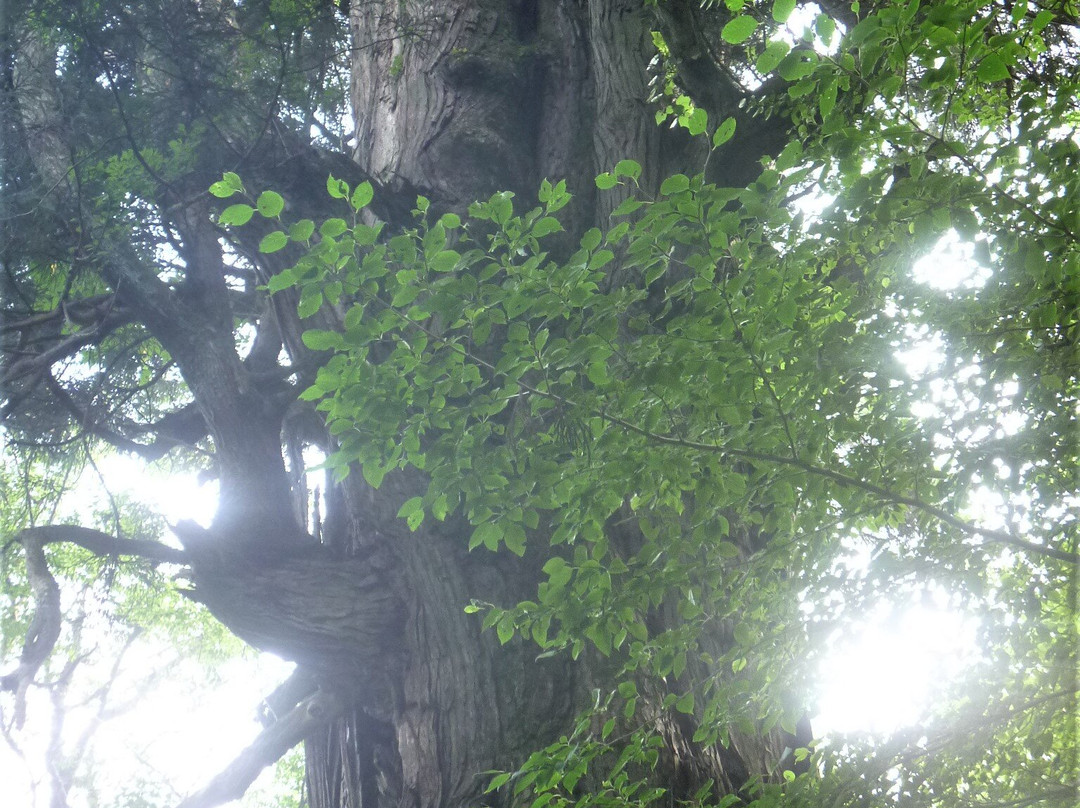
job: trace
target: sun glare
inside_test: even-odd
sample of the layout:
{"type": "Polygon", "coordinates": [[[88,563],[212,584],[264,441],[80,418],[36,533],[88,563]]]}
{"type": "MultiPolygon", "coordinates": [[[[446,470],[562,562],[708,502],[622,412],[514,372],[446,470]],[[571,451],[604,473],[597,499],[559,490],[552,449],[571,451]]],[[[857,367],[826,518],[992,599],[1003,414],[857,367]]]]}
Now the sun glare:
{"type": "Polygon", "coordinates": [[[824,686],[814,724],[816,735],[852,732],[887,733],[918,722],[925,714],[933,696],[948,683],[955,680],[977,657],[977,620],[944,606],[919,604],[905,607],[883,607],[848,634],[831,638],[831,652],[821,666],[821,676],[824,686]]]}
{"type": "MultiPolygon", "coordinates": [[[[98,794],[78,792],[68,795],[68,805],[78,808],[148,790],[165,789],[160,796],[170,802],[202,786],[254,739],[260,729],[257,719],[258,702],[290,674],[293,665],[268,654],[247,654],[217,664],[209,680],[206,666],[148,637],[130,648],[114,687],[116,706],[128,707],[94,729],[91,757],[82,761],[98,794]]],[[[129,455],[113,454],[96,461],[96,471],[88,469],[75,486],[64,510],[76,513],[107,510],[108,495],[142,503],[171,523],[187,518],[209,526],[217,506],[217,482],[201,480],[196,472],[168,473],[129,455]]],[[[49,805],[49,776],[40,764],[47,759],[48,729],[53,707],[42,695],[31,691],[27,725],[20,734],[21,758],[6,744],[0,745],[0,780],[7,804],[49,805]]],[[[98,720],[77,697],[64,716],[74,735],[98,720]]],[[[111,660],[88,659],[85,665],[111,664],[111,660]]]]}
{"type": "Polygon", "coordinates": [[[103,786],[119,790],[130,773],[141,768],[149,776],[157,776],[181,794],[188,794],[202,787],[255,739],[261,729],[257,717],[258,702],[287,677],[295,666],[269,654],[230,659],[218,666],[213,683],[205,681],[202,666],[183,660],[171,674],[141,698],[138,708],[102,727],[96,744],[99,773],[95,779],[103,786]]]}
{"type": "Polygon", "coordinates": [[[970,242],[963,241],[955,231],[950,230],[946,235],[942,237],[928,254],[916,261],[912,268],[912,275],[915,280],[932,288],[944,291],[963,289],[971,290],[981,288],[990,277],[990,270],[976,258],[976,245],[970,242]]]}
{"type": "Polygon", "coordinates": [[[218,490],[216,481],[203,481],[197,472],[168,473],[156,470],[137,457],[118,453],[110,455],[97,463],[98,467],[112,494],[122,493],[148,506],[161,515],[171,524],[184,519],[193,520],[204,526],[209,526],[217,507],[218,490]]]}

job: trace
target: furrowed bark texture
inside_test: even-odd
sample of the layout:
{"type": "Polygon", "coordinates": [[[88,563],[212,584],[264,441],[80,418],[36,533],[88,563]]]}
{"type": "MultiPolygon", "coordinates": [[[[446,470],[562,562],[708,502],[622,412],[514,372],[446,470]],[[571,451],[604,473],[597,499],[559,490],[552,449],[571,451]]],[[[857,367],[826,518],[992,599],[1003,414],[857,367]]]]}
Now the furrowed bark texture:
{"type": "Polygon", "coordinates": [[[352,100],[356,123],[355,161],[390,187],[409,185],[443,202],[465,204],[500,190],[514,190],[523,206],[534,200],[541,179],[566,180],[574,196],[571,229],[603,220],[620,199],[607,194],[598,210],[593,177],[623,159],[636,159],[646,170],[641,184],[649,189],[671,166],[686,161],[688,146],[681,134],[656,127],[649,97],[647,65],[654,54],[650,32],[655,23],[644,4],[635,0],[598,0],[593,2],[520,0],[454,0],[438,3],[355,2],[350,23],[354,44],[352,100]]]}

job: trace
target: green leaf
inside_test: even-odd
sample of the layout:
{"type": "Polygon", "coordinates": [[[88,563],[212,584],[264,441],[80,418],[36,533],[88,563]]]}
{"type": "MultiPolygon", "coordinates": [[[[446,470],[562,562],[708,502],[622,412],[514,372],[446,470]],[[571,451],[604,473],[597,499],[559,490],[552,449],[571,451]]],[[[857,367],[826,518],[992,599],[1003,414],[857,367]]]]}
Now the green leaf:
{"type": "Polygon", "coordinates": [[[383,468],[380,464],[374,461],[362,463],[362,474],[366,482],[373,488],[378,489],[386,475],[387,469],[383,468]]]}
{"type": "Polygon", "coordinates": [[[582,248],[589,251],[596,249],[602,241],[602,232],[597,228],[591,228],[582,235],[580,244],[582,248]]]}
{"type": "Polygon", "coordinates": [[[692,691],[685,694],[679,698],[675,705],[675,709],[679,712],[685,714],[693,714],[695,701],[693,692],[692,691]]]}
{"type": "Polygon", "coordinates": [[[630,214],[642,207],[645,203],[640,200],[633,197],[629,197],[612,211],[611,216],[622,216],[630,214]]]}
{"type": "Polygon", "coordinates": [[[1054,11],[1047,9],[1043,9],[1037,13],[1031,25],[1031,29],[1032,33],[1037,34],[1046,28],[1054,19],[1056,15],[1054,11]]]}
{"type": "Polygon", "coordinates": [[[502,537],[503,542],[509,550],[519,557],[524,556],[526,548],[526,535],[524,530],[520,524],[510,524],[507,525],[502,537]]]}
{"type": "Polygon", "coordinates": [[[563,558],[557,556],[548,560],[544,565],[542,569],[549,577],[549,585],[556,589],[562,589],[568,584],[573,575],[573,570],[563,558]]]}
{"type": "Polygon", "coordinates": [[[790,327],[793,325],[797,312],[797,308],[795,300],[790,296],[786,296],[779,301],[776,307],[776,315],[778,320],[785,326],[790,327]]]}
{"type": "Polygon", "coordinates": [[[222,181],[217,181],[210,186],[209,191],[212,195],[218,198],[228,198],[239,192],[239,190],[222,181]]]}
{"type": "Polygon", "coordinates": [[[742,15],[733,19],[726,24],[721,31],[721,36],[723,40],[731,44],[739,44],[749,39],[756,29],[758,24],[757,20],[752,17],[746,15],[742,15]]]}
{"type": "Polygon", "coordinates": [[[320,235],[326,238],[334,238],[343,234],[348,230],[348,225],[342,218],[332,218],[326,220],[319,228],[320,235]]]}
{"type": "Polygon", "coordinates": [[[359,184],[354,191],[350,200],[350,204],[354,211],[359,211],[368,205],[373,200],[374,192],[371,183],[365,180],[359,184]]]}
{"type": "Polygon", "coordinates": [[[790,51],[790,45],[786,42],[777,40],[770,42],[758,57],[755,63],[755,68],[761,75],[767,75],[777,68],[777,67],[790,51]]]}
{"type": "Polygon", "coordinates": [[[264,191],[258,198],[256,206],[260,214],[266,218],[275,218],[282,212],[284,205],[284,198],[279,194],[272,191],[264,191]]]}
{"type": "Polygon", "coordinates": [[[772,11],[772,16],[775,21],[782,24],[787,22],[796,7],[796,0],[774,0],[772,11]]]}
{"type": "Polygon", "coordinates": [[[331,175],[327,179],[326,186],[328,194],[333,198],[340,199],[347,199],[349,195],[349,185],[342,180],[338,180],[331,175]]]}
{"type": "Polygon", "coordinates": [[[731,542],[726,541],[722,541],[717,544],[717,550],[720,556],[726,558],[735,558],[740,556],[741,552],[737,546],[731,542]]]}
{"type": "Polygon", "coordinates": [[[255,211],[252,206],[245,204],[235,204],[227,207],[223,210],[219,218],[219,224],[226,226],[241,226],[247,224],[251,219],[255,211]]]}
{"type": "Polygon", "coordinates": [[[375,243],[378,239],[381,229],[381,225],[374,227],[363,224],[356,224],[353,229],[353,239],[355,244],[362,247],[369,246],[375,243]]]}
{"type": "Polygon", "coordinates": [[[978,65],[977,72],[977,76],[980,81],[988,83],[992,83],[1008,79],[1011,75],[1008,67],[999,55],[991,52],[982,58],[978,65]]]}
{"type": "Polygon", "coordinates": [[[429,261],[429,265],[432,271],[437,272],[451,272],[456,266],[461,257],[459,253],[453,250],[443,250],[438,253],[429,261]]]}
{"type": "Polygon", "coordinates": [[[814,27],[822,43],[827,46],[831,45],[836,28],[836,22],[828,15],[823,13],[818,15],[815,19],[814,27]]]}
{"type": "Polygon", "coordinates": [[[708,116],[706,110],[697,106],[686,120],[685,126],[692,136],[697,136],[703,133],[707,129],[708,116]]]}
{"type": "Polygon", "coordinates": [[[289,238],[294,241],[302,243],[306,243],[311,237],[314,231],[314,222],[309,219],[301,219],[290,226],[289,231],[289,238]]]}
{"type": "Polygon", "coordinates": [[[533,226],[532,235],[537,238],[541,238],[552,233],[563,231],[562,223],[557,219],[551,216],[542,218],[533,226]]]}
{"type": "Polygon", "coordinates": [[[823,89],[820,90],[819,99],[819,109],[822,119],[829,117],[835,106],[837,98],[838,88],[838,83],[835,78],[831,78],[826,83],[823,89]]]}
{"type": "Polygon", "coordinates": [[[792,140],[776,158],[776,169],[779,171],[786,171],[796,165],[803,155],[803,147],[801,142],[797,140],[792,140]]]}
{"type": "Polygon", "coordinates": [[[271,276],[266,286],[270,292],[277,292],[295,285],[297,281],[295,273],[291,268],[271,276]]]}
{"type": "Polygon", "coordinates": [[[734,626],[733,633],[735,639],[742,647],[751,647],[755,642],[755,636],[750,628],[744,623],[739,622],[734,626]]]}
{"type": "Polygon", "coordinates": [[[661,195],[670,195],[688,190],[690,185],[689,178],[682,174],[675,174],[663,180],[660,190],[661,195]]]}
{"type": "Polygon", "coordinates": [[[507,615],[499,621],[496,627],[496,631],[500,644],[504,645],[512,639],[515,632],[515,628],[511,619],[507,615]]]}
{"type": "Polygon", "coordinates": [[[782,59],[777,69],[781,77],[790,82],[798,81],[810,75],[814,70],[817,64],[817,56],[811,51],[801,50],[792,52],[782,59]]]}
{"type": "Polygon", "coordinates": [[[736,121],[734,117],[728,117],[719,126],[713,136],[712,144],[714,148],[718,147],[729,141],[735,133],[736,127],[736,121]]]}
{"type": "Polygon", "coordinates": [[[606,172],[599,175],[595,179],[596,187],[602,190],[607,190],[613,188],[618,182],[617,178],[611,172],[606,172]]]}
{"type": "Polygon", "coordinates": [[[260,252],[267,253],[272,253],[280,250],[288,244],[288,237],[283,231],[273,231],[262,238],[258,248],[260,252]]]}
{"type": "Polygon", "coordinates": [[[492,522],[485,522],[478,526],[474,531],[467,546],[471,550],[481,545],[492,551],[497,550],[502,533],[498,526],[492,522]]]}
{"type": "Polygon", "coordinates": [[[333,350],[342,347],[344,342],[341,334],[335,331],[317,330],[309,330],[302,333],[301,337],[304,344],[309,348],[316,351],[320,351],[333,350]]]}
{"type": "Polygon", "coordinates": [[[508,782],[511,776],[511,773],[504,772],[494,777],[485,789],[485,793],[490,793],[496,790],[508,782]]]}
{"type": "Polygon", "coordinates": [[[397,514],[397,518],[407,518],[414,513],[423,510],[423,498],[419,496],[414,496],[401,505],[397,514]]]}
{"type": "Polygon", "coordinates": [[[635,180],[639,178],[642,171],[641,165],[637,162],[633,160],[626,159],[620,161],[616,164],[614,172],[616,176],[627,176],[635,180]]]}
{"type": "Polygon", "coordinates": [[[312,316],[321,306],[323,302],[323,297],[321,293],[317,291],[309,292],[305,290],[297,306],[298,316],[302,318],[306,318],[312,316]]]}
{"type": "Polygon", "coordinates": [[[210,188],[210,193],[216,197],[221,198],[227,198],[237,193],[244,193],[244,188],[241,179],[235,172],[224,172],[222,180],[212,184],[210,188]]]}

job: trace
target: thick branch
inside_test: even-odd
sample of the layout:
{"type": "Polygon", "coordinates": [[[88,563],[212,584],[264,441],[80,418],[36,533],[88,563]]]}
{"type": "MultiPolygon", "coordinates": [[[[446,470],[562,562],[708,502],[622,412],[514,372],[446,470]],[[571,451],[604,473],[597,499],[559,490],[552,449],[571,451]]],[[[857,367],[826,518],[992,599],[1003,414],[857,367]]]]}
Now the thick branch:
{"type": "Polygon", "coordinates": [[[76,525],[51,525],[24,529],[14,539],[26,546],[28,541],[41,545],[60,543],[70,543],[81,547],[99,556],[134,556],[158,563],[188,564],[188,558],[183,551],[152,540],[122,539],[101,531],[76,525]]]}
{"type": "Polygon", "coordinates": [[[344,700],[329,692],[318,691],[293,708],[283,719],[269,725],[250,746],[244,750],[204,788],[182,801],[177,808],[209,808],[241,797],[263,769],[274,763],[299,742],[342,712],[346,705],[344,700]]]}
{"type": "Polygon", "coordinates": [[[198,441],[207,435],[208,431],[205,420],[194,404],[190,404],[168,413],[153,423],[139,424],[127,421],[121,427],[139,434],[155,433],[156,437],[149,443],[140,443],[95,418],[89,410],[79,405],[74,399],[51,374],[46,374],[46,380],[50,391],[56,400],[73,415],[77,422],[89,433],[105,441],[120,450],[134,453],[151,462],[159,459],[178,446],[192,447],[198,441]]]}
{"type": "Polygon", "coordinates": [[[742,85],[732,71],[728,69],[708,38],[697,0],[670,0],[656,4],[655,13],[659,27],[669,47],[680,85],[698,106],[706,110],[717,123],[731,116],[737,123],[735,138],[717,156],[737,155],[736,159],[712,159],[706,169],[707,180],[718,184],[739,187],[752,181],[760,169],[758,161],[762,156],[778,154],[787,143],[792,132],[791,121],[779,116],[752,112],[753,108],[762,102],[785,96],[789,84],[775,75],[752,91],[742,85]]]}
{"type": "Polygon", "coordinates": [[[49,311],[28,314],[21,319],[0,324],[0,333],[21,331],[67,320],[85,326],[90,326],[101,320],[108,314],[116,309],[115,296],[111,293],[63,303],[49,311]]]}
{"type": "Polygon", "coordinates": [[[315,677],[303,668],[297,668],[291,675],[268,695],[259,706],[259,719],[265,728],[279,721],[283,716],[287,716],[299,702],[312,694],[317,688],[315,677]]]}
{"type": "Polygon", "coordinates": [[[712,116],[720,120],[734,113],[745,94],[743,90],[715,59],[698,17],[700,4],[697,0],[671,0],[656,4],[654,11],[677,70],[681,86],[694,100],[696,104],[707,109],[712,116]]]}

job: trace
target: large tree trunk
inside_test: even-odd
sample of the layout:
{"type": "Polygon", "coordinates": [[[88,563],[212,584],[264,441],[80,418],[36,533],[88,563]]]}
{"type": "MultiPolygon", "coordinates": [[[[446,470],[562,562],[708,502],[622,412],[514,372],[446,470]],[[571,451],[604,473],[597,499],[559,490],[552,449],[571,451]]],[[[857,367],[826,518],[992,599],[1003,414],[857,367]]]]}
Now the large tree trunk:
{"type": "Polygon", "coordinates": [[[613,0],[540,2],[536,0],[452,0],[440,3],[354,2],[350,30],[354,41],[352,99],[356,125],[355,159],[359,165],[390,187],[414,188],[446,203],[466,204],[501,190],[515,191],[522,205],[530,204],[542,179],[568,179],[578,225],[603,222],[618,196],[608,194],[598,210],[593,177],[623,159],[635,159],[646,169],[642,184],[647,190],[674,165],[688,166],[688,143],[678,132],[656,126],[649,95],[648,64],[655,54],[650,29],[655,26],[646,5],[638,0],[613,0]]]}
{"type": "MultiPolygon", "coordinates": [[[[575,197],[567,227],[573,233],[604,222],[619,196],[611,194],[598,203],[592,177],[628,157],[646,168],[641,183],[647,193],[671,170],[699,171],[701,155],[678,130],[657,127],[648,99],[648,65],[654,54],[650,30],[654,21],[641,0],[421,2],[354,2],[349,25],[354,46],[352,96],[356,125],[355,161],[389,188],[425,193],[444,206],[458,207],[501,190],[514,190],[520,205],[529,205],[542,178],[566,179],[575,197]]],[[[472,598],[505,605],[534,596],[540,562],[533,550],[521,561],[506,553],[466,552],[469,525],[456,521],[410,534],[396,514],[402,501],[420,492],[421,481],[398,476],[372,492],[353,474],[333,501],[328,540],[364,554],[375,544],[394,555],[405,619],[390,691],[379,690],[388,701],[364,703],[306,744],[312,808],[413,806],[439,808],[491,802],[495,795],[482,797],[486,770],[514,768],[530,753],[568,731],[574,712],[584,706],[591,686],[604,684],[587,660],[535,659],[537,649],[518,639],[503,647],[464,608],[472,598]]],[[[711,777],[722,792],[737,791],[751,774],[764,774],[776,751],[767,739],[740,738],[728,748],[704,748],[693,742],[694,720],[650,707],[644,710],[668,744],[655,777],[675,799],[687,798],[711,777]]]]}

